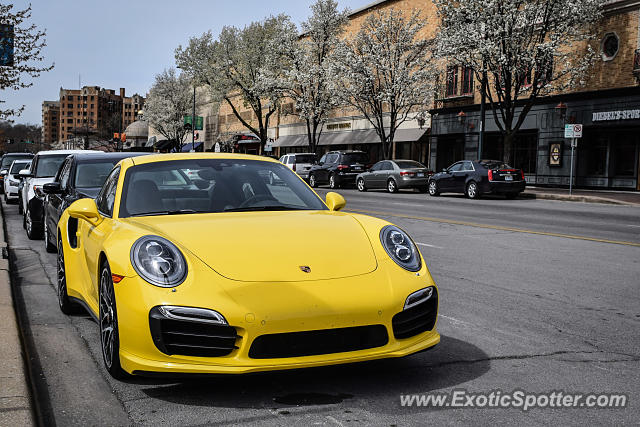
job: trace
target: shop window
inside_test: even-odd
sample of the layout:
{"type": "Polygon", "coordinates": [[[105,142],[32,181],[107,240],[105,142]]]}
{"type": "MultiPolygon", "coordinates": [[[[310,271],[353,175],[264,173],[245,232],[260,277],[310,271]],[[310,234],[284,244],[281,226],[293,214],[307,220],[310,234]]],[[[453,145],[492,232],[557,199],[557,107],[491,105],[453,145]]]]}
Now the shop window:
{"type": "Polygon", "coordinates": [[[584,151],[585,151],[586,167],[585,175],[589,175],[606,176],[608,140],[605,138],[599,138],[590,144],[585,144],[584,151]]]}
{"type": "Polygon", "coordinates": [[[473,94],[474,74],[472,67],[463,67],[462,72],[462,85],[461,92],[464,96],[466,94],[473,94]]]}
{"type": "Polygon", "coordinates": [[[601,48],[601,53],[603,61],[610,61],[614,59],[618,52],[619,48],[619,39],[616,33],[606,33],[602,41],[601,48]]]}
{"type": "Polygon", "coordinates": [[[611,145],[612,152],[613,170],[613,176],[634,176],[635,172],[635,165],[637,157],[636,154],[635,141],[627,139],[628,140],[617,141],[611,145]]]}
{"type": "Polygon", "coordinates": [[[514,139],[513,144],[511,165],[516,168],[521,169],[528,174],[536,174],[537,158],[537,134],[533,134],[527,134],[517,135],[514,139]]]}
{"type": "Polygon", "coordinates": [[[456,96],[458,93],[458,66],[448,66],[446,73],[446,96],[456,96]]]}

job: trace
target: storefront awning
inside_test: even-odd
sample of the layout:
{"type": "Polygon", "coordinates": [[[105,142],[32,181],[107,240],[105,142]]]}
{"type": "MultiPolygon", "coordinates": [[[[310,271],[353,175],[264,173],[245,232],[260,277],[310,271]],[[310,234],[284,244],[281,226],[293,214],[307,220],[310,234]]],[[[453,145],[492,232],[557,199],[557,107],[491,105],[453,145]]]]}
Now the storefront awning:
{"type": "MultiPolygon", "coordinates": [[[[374,128],[373,129],[360,130],[341,132],[325,132],[321,134],[318,145],[325,146],[356,144],[375,144],[381,142],[374,128]]],[[[288,135],[282,136],[273,143],[273,147],[296,147],[308,145],[308,141],[307,134],[299,134],[297,135],[288,135]]],[[[428,131],[425,129],[398,129],[395,134],[395,142],[410,142],[417,141],[428,131]]]]}

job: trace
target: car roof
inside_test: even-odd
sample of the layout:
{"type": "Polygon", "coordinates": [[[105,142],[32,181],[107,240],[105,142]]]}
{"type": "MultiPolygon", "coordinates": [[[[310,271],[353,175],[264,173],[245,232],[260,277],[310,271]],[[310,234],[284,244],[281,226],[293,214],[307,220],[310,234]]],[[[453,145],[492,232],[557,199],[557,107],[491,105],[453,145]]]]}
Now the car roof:
{"type": "Polygon", "coordinates": [[[316,155],[315,153],[307,152],[303,153],[290,153],[287,155],[316,155]]]}
{"type": "Polygon", "coordinates": [[[48,150],[44,151],[39,151],[36,155],[40,156],[53,155],[69,154],[82,153],[103,153],[103,152],[95,150],[48,150]]]}
{"type": "Polygon", "coordinates": [[[359,150],[334,150],[336,151],[331,151],[327,153],[337,153],[344,154],[359,153],[368,154],[363,151],[359,150]]]}
{"type": "Polygon", "coordinates": [[[7,153],[2,156],[2,157],[15,156],[19,156],[23,157],[25,156],[29,156],[33,157],[34,155],[33,153],[25,152],[10,152],[12,153],[7,153]]]}
{"type": "Polygon", "coordinates": [[[68,157],[72,157],[79,163],[103,159],[108,159],[119,160],[131,157],[135,157],[145,155],[149,155],[149,153],[143,152],[108,152],[110,153],[102,152],[81,152],[79,153],[73,153],[68,157]]]}
{"type": "Polygon", "coordinates": [[[153,154],[136,157],[130,159],[134,165],[175,160],[209,159],[227,159],[231,160],[236,159],[261,161],[266,162],[271,162],[280,164],[278,160],[269,157],[235,153],[164,153],[162,154],[153,154]]]}

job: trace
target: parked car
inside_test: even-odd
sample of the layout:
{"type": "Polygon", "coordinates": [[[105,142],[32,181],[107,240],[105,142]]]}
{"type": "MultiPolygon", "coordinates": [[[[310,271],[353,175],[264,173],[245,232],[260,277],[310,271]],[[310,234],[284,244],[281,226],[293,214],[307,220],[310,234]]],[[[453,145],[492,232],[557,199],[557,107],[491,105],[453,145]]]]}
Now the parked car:
{"type": "Polygon", "coordinates": [[[29,166],[26,165],[30,164],[30,160],[26,159],[20,159],[13,161],[7,170],[1,172],[0,174],[3,178],[3,181],[2,185],[4,194],[4,199],[6,203],[18,200],[18,186],[20,182],[19,172],[29,166]]]}
{"type": "Polygon", "coordinates": [[[65,159],[53,181],[43,185],[42,189],[45,194],[43,205],[43,234],[46,252],[56,252],[57,225],[61,214],[71,203],[82,198],[95,198],[114,166],[122,159],[144,155],[149,153],[116,152],[112,153],[94,152],[79,152],[70,155],[65,159]]]}
{"type": "Polygon", "coordinates": [[[18,181],[19,183],[17,187],[18,199],[17,204],[18,202],[18,212],[21,216],[23,214],[23,210],[22,195],[23,190],[26,179],[21,174],[25,170],[27,174],[31,166],[32,161],[30,159],[22,170],[17,173],[18,181]]]}
{"type": "MultiPolygon", "coordinates": [[[[40,239],[42,236],[43,203],[45,195],[41,187],[46,183],[53,181],[61,165],[66,157],[71,154],[81,152],[89,152],[89,150],[52,150],[38,152],[32,160],[32,163],[28,171],[20,174],[25,180],[21,194],[23,213],[23,225],[27,232],[27,236],[33,240],[40,239]]],[[[92,151],[95,153],[100,153],[100,151],[92,151]]]]}
{"type": "Polygon", "coordinates": [[[394,193],[401,189],[417,189],[421,192],[426,192],[428,187],[428,178],[434,173],[425,166],[417,161],[409,160],[383,160],[375,164],[367,171],[356,176],[356,185],[359,191],[366,191],[369,189],[387,189],[388,192],[394,193]]]}
{"type": "Polygon", "coordinates": [[[316,163],[317,157],[315,153],[293,153],[282,156],[279,161],[281,162],[298,174],[302,178],[307,180],[309,176],[309,172],[314,164],[316,163]]]}
{"type": "Polygon", "coordinates": [[[502,161],[494,160],[486,160],[472,161],[467,160],[457,162],[442,171],[432,176],[429,181],[428,190],[431,197],[447,192],[462,193],[472,200],[484,194],[502,194],[509,198],[514,198],[525,189],[526,183],[523,171],[512,167],[502,161]]]}
{"type": "Polygon", "coordinates": [[[330,188],[335,189],[346,184],[355,184],[356,176],[360,173],[367,169],[367,165],[369,162],[369,157],[367,153],[360,151],[332,151],[323,155],[317,164],[313,165],[309,172],[309,183],[312,188],[322,184],[328,184],[330,188]]]}
{"type": "Polygon", "coordinates": [[[20,160],[25,159],[30,160],[35,156],[31,153],[8,153],[3,155],[0,164],[0,191],[4,192],[4,186],[2,185],[4,181],[4,176],[1,172],[7,172],[11,164],[16,160],[20,160]]]}
{"type": "Polygon", "coordinates": [[[337,193],[329,192],[325,203],[287,167],[275,160],[237,154],[194,153],[151,155],[121,161],[108,178],[95,199],[78,199],[63,212],[58,226],[57,291],[61,311],[69,313],[77,306],[85,307],[98,322],[102,357],[107,371],[115,378],[153,373],[243,373],[339,364],[405,356],[431,348],[441,340],[436,327],[438,307],[438,290],[416,245],[404,231],[382,219],[340,212],[347,202],[337,193]],[[165,180],[165,176],[184,176],[183,169],[196,169],[201,180],[212,183],[211,191],[184,187],[179,180],[165,180]],[[322,244],[300,245],[298,239],[282,239],[283,230],[312,242],[326,241],[328,230],[347,245],[322,244]],[[265,171],[278,176],[284,185],[270,188],[262,177],[265,171]],[[265,254],[269,256],[248,257],[241,254],[265,254]]]}

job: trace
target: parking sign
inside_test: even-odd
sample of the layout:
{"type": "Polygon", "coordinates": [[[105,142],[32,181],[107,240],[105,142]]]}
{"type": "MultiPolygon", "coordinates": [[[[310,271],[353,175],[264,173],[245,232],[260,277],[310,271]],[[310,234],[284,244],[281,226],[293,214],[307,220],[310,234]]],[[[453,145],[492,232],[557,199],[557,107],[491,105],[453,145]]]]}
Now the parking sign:
{"type": "Polygon", "coordinates": [[[566,124],[565,127],[565,138],[582,138],[583,129],[583,125],[581,124],[566,124]]]}

